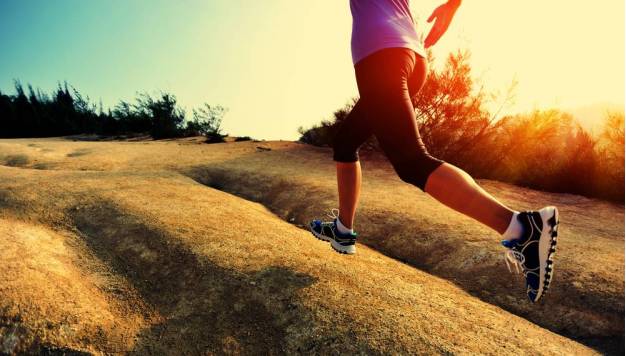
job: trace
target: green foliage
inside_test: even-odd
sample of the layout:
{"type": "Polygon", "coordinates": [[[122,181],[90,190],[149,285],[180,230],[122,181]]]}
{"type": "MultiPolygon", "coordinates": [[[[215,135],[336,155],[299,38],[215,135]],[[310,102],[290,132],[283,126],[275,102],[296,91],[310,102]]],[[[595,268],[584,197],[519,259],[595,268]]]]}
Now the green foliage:
{"type": "Polygon", "coordinates": [[[215,143],[224,142],[224,137],[228,136],[222,133],[221,126],[222,119],[227,111],[223,106],[212,106],[205,103],[202,107],[193,110],[193,119],[187,123],[187,130],[191,132],[196,132],[207,137],[206,143],[215,143]]]}
{"type": "Polygon", "coordinates": [[[178,137],[182,136],[182,124],[185,119],[185,111],[177,107],[177,100],[175,96],[167,93],[161,93],[159,98],[155,99],[145,93],[138,96],[135,106],[136,111],[140,117],[149,118],[150,122],[150,133],[153,138],[158,139],[178,137]]]}
{"type": "Polygon", "coordinates": [[[10,96],[0,92],[0,137],[43,137],[82,134],[95,134],[111,136],[124,135],[150,134],[153,138],[158,139],[197,135],[206,135],[208,141],[224,141],[220,129],[221,121],[226,111],[223,107],[206,105],[193,111],[194,120],[186,121],[186,111],[179,107],[176,96],[163,92],[154,97],[146,93],[139,93],[133,102],[120,101],[112,110],[104,111],[100,102],[99,108],[86,96],[81,95],[77,90],[66,83],[60,86],[49,96],[29,85],[27,93],[19,81],[15,81],[15,95],[10,96]]]}

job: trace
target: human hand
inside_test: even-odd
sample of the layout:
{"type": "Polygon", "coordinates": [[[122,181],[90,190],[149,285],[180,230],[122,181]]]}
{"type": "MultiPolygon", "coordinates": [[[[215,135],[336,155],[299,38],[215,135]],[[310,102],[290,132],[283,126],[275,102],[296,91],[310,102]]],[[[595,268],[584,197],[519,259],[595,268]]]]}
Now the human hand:
{"type": "Polygon", "coordinates": [[[426,38],[424,42],[425,48],[429,48],[438,42],[438,41],[448,28],[456,11],[460,5],[461,0],[449,0],[448,2],[436,8],[426,22],[431,23],[434,19],[435,22],[426,38]]]}

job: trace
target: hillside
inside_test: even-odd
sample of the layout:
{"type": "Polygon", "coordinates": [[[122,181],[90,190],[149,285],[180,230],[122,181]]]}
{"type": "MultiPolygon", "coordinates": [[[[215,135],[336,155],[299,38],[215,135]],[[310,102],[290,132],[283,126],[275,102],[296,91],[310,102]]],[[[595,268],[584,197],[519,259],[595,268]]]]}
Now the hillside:
{"type": "Polygon", "coordinates": [[[363,239],[356,256],[338,255],[299,226],[335,206],[334,173],[328,150],[287,142],[248,142],[208,145],[192,140],[123,142],[74,142],[64,139],[0,140],[0,218],[0,260],[9,262],[0,265],[0,352],[72,350],[92,353],[135,352],[142,354],[167,353],[370,353],[502,353],[587,354],[596,352],[579,342],[607,351],[623,348],[624,294],[624,207],[573,195],[549,194],[489,181],[481,182],[490,192],[521,209],[556,203],[563,211],[555,283],[542,305],[534,306],[525,301],[521,276],[510,276],[503,262],[496,234],[439,205],[424,194],[397,180],[388,166],[374,157],[364,159],[364,193],[357,227],[363,239]]]}

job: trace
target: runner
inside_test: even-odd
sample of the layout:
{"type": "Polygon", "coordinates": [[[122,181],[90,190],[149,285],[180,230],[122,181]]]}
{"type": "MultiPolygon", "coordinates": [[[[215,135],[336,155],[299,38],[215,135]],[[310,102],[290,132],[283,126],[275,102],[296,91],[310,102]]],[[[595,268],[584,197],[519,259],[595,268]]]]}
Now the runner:
{"type": "Polygon", "coordinates": [[[549,206],[537,211],[517,212],[505,206],[481,188],[472,177],[461,169],[429,155],[420,137],[411,100],[425,82],[427,67],[425,49],[435,44],[446,31],[462,0],[451,0],[435,9],[427,21],[435,23],[423,43],[418,36],[408,0],[349,0],[353,18],[352,39],[352,56],[360,98],[346,119],[342,122],[334,141],[334,158],[336,164],[339,200],[338,214],[333,212],[333,221],[313,220],[310,225],[311,231],[317,238],[330,242],[332,248],[341,253],[354,254],[357,235],[352,228],[361,188],[361,169],[357,150],[368,137],[374,135],[400,178],[424,191],[445,205],[474,219],[502,234],[507,267],[513,264],[516,269],[521,267],[526,279],[527,296],[533,302],[538,302],[548,288],[553,275],[553,259],[556,247],[558,216],[557,207],[549,206]]]}

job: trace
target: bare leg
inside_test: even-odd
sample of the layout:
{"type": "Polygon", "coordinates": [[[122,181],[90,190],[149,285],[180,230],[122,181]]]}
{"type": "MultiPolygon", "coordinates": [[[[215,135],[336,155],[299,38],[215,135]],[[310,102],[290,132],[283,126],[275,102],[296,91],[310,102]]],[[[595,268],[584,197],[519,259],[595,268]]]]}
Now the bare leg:
{"type": "Polygon", "coordinates": [[[426,192],[445,205],[474,219],[486,225],[501,234],[505,232],[512,218],[513,211],[498,201],[479,186],[471,176],[462,170],[450,164],[444,163],[432,172],[429,177],[426,184],[426,192]]]}
{"type": "Polygon", "coordinates": [[[360,162],[359,161],[352,163],[336,162],[337,179],[339,198],[339,218],[342,224],[348,228],[352,229],[355,214],[360,194],[362,177],[360,162]]]}

